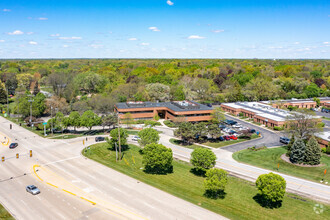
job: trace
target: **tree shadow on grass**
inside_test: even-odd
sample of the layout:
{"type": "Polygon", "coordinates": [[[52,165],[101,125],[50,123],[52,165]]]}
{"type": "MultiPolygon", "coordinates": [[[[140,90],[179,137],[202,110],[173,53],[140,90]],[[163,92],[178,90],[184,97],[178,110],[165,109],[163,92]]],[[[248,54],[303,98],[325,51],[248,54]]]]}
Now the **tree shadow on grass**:
{"type": "Polygon", "coordinates": [[[282,205],[282,201],[274,202],[270,201],[265,198],[264,197],[263,195],[259,194],[258,194],[253,197],[253,198],[259,205],[265,208],[273,209],[276,208],[280,208],[282,205]]]}
{"type": "Polygon", "coordinates": [[[150,168],[146,167],[143,171],[148,174],[166,175],[172,173],[173,173],[173,166],[170,166],[170,167],[166,169],[162,168],[154,167],[155,168],[150,168]]]}
{"type": "MultiPolygon", "coordinates": [[[[130,145],[121,145],[121,150],[122,152],[126,151],[130,149],[129,146],[130,145]]],[[[116,151],[115,147],[110,147],[112,146],[108,147],[107,149],[112,151],[116,151]]],[[[119,149],[117,146],[117,150],[119,153],[119,149]]]]}
{"type": "Polygon", "coordinates": [[[227,193],[222,190],[214,191],[206,190],[204,194],[205,197],[212,199],[223,199],[225,198],[227,193]]]}
{"type": "Polygon", "coordinates": [[[205,177],[206,171],[204,170],[199,169],[195,168],[191,168],[193,169],[190,169],[190,172],[197,176],[205,177]]]}

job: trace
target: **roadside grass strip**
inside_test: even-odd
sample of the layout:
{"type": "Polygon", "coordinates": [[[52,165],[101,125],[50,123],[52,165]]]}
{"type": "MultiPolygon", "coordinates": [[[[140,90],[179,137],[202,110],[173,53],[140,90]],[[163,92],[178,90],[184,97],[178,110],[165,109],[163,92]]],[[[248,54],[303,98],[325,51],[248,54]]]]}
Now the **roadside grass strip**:
{"type": "Polygon", "coordinates": [[[228,183],[226,186],[224,198],[213,199],[205,197],[203,183],[206,178],[194,175],[191,171],[193,167],[188,163],[177,160],[173,160],[173,173],[162,175],[148,174],[143,171],[142,156],[139,151],[142,149],[134,145],[129,145],[129,149],[124,152],[124,157],[128,162],[132,163],[132,153],[137,166],[127,166],[124,160],[116,161],[115,155],[108,149],[107,143],[98,143],[90,146],[90,150],[82,152],[85,156],[131,177],[178,197],[231,219],[291,219],[329,219],[330,213],[330,206],[290,193],[286,192],[285,196],[282,202],[281,207],[272,209],[263,207],[257,197],[258,192],[254,183],[231,176],[228,176],[228,183]],[[314,207],[322,205],[323,209],[323,213],[318,213],[314,211],[314,207]]]}

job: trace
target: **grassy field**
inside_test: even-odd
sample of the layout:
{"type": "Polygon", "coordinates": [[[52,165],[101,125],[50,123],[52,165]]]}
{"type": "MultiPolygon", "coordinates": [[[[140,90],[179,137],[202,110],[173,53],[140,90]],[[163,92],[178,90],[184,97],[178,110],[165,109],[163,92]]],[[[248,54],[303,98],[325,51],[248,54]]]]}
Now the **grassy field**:
{"type": "Polygon", "coordinates": [[[142,157],[139,152],[140,148],[134,145],[129,145],[129,149],[124,152],[124,159],[118,162],[115,161],[115,152],[109,150],[107,143],[99,143],[91,146],[89,150],[83,151],[84,155],[98,162],[125,174],[169,193],[195,204],[232,219],[315,219],[328,219],[330,212],[330,207],[324,204],[324,212],[319,215],[314,212],[313,208],[316,202],[291,194],[287,193],[280,208],[274,209],[264,208],[253,199],[257,193],[254,183],[243,180],[233,177],[229,177],[228,183],[225,191],[226,193],[223,199],[209,199],[204,196],[203,182],[204,178],[193,174],[190,171],[192,167],[189,163],[173,160],[173,166],[174,172],[166,175],[159,175],[147,174],[141,169],[142,165],[142,157]]]}
{"type": "Polygon", "coordinates": [[[272,170],[277,171],[277,167],[279,163],[279,172],[302,178],[319,182],[323,177],[326,181],[330,182],[330,171],[324,176],[324,170],[326,169],[329,171],[330,167],[330,157],[324,155],[321,159],[321,163],[325,165],[321,167],[300,167],[283,161],[280,157],[282,154],[286,153],[286,150],[283,146],[278,148],[271,148],[265,149],[258,151],[244,150],[237,152],[233,154],[233,158],[237,161],[272,170]]]}
{"type": "Polygon", "coordinates": [[[9,220],[14,220],[14,219],[8,211],[0,204],[0,219],[9,220]]]}
{"type": "Polygon", "coordinates": [[[196,144],[188,145],[184,145],[182,144],[182,140],[179,140],[177,139],[172,138],[168,141],[170,141],[170,143],[181,146],[187,148],[193,149],[202,147],[203,146],[195,145],[196,144]]]}
{"type": "MultiPolygon", "coordinates": [[[[202,144],[215,148],[218,148],[234,144],[242,142],[247,141],[246,139],[238,139],[237,140],[223,141],[213,142],[209,142],[209,141],[202,144]]],[[[258,138],[259,136],[255,134],[252,135],[250,140],[258,138]]]]}

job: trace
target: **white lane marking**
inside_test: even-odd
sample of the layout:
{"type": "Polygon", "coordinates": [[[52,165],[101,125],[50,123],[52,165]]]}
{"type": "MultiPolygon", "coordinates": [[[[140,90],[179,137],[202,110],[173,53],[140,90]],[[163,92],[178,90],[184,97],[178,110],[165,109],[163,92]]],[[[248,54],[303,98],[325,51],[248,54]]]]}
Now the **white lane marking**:
{"type": "Polygon", "coordinates": [[[79,179],[77,180],[73,180],[70,182],[75,183],[80,183],[82,181],[79,179]]]}
{"type": "Polygon", "coordinates": [[[70,206],[71,204],[68,202],[67,204],[70,206]]]}
{"type": "Polygon", "coordinates": [[[76,210],[76,207],[74,207],[72,208],[76,210]]]}
{"type": "Polygon", "coordinates": [[[79,154],[78,156],[76,156],[64,159],[51,162],[43,164],[41,165],[46,166],[52,164],[53,164],[65,161],[75,159],[81,157],[79,154]]]}
{"type": "Polygon", "coordinates": [[[66,219],[63,215],[58,212],[57,213],[62,219],[66,219]]]}
{"type": "Polygon", "coordinates": [[[26,207],[27,205],[22,199],[21,201],[26,207]]]}
{"type": "Polygon", "coordinates": [[[87,192],[85,193],[89,193],[95,190],[91,187],[87,187],[89,188],[84,188],[83,191],[87,192]]]}
{"type": "Polygon", "coordinates": [[[38,195],[37,197],[41,202],[41,199],[38,195]]]}

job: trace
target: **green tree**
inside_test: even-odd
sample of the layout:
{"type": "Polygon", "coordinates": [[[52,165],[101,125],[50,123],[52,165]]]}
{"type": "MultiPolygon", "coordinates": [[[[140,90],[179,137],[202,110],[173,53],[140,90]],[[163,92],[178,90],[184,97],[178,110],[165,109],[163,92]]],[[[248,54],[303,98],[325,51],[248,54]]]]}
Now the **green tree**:
{"type": "Polygon", "coordinates": [[[305,89],[304,91],[309,98],[315,97],[319,96],[320,92],[320,88],[314,83],[310,83],[305,89]]]}
{"type": "Polygon", "coordinates": [[[265,201],[267,206],[273,206],[281,202],[285,194],[286,186],[286,182],[284,178],[277,174],[271,173],[267,174],[264,174],[260,175],[256,181],[256,185],[260,195],[262,196],[265,201]]]}
{"type": "Polygon", "coordinates": [[[289,144],[287,146],[287,151],[286,155],[289,156],[290,156],[291,152],[291,150],[292,146],[295,141],[295,137],[293,133],[291,136],[291,138],[289,144]]]}
{"type": "Polygon", "coordinates": [[[320,160],[322,155],[321,149],[317,141],[313,135],[308,141],[306,145],[305,158],[305,163],[311,165],[316,165],[320,164],[320,160]]]}
{"type": "Polygon", "coordinates": [[[216,162],[216,156],[210,149],[204,148],[195,148],[191,154],[191,158],[190,161],[194,168],[197,173],[201,172],[205,172],[206,170],[211,168],[214,167],[214,166],[216,162]]]}
{"type": "Polygon", "coordinates": [[[210,84],[208,80],[202,78],[198,78],[194,84],[193,88],[196,92],[198,96],[199,100],[205,100],[208,94],[208,92],[210,88],[210,84]]]}
{"type": "Polygon", "coordinates": [[[225,170],[221,169],[214,168],[210,169],[206,172],[206,178],[204,181],[204,187],[206,191],[205,194],[206,196],[214,198],[218,198],[219,196],[223,196],[226,184],[227,184],[228,180],[227,174],[228,174],[225,170]]]}
{"type": "Polygon", "coordinates": [[[202,138],[208,134],[208,130],[205,122],[200,122],[194,125],[194,126],[196,134],[196,137],[198,137],[198,140],[201,141],[204,139],[202,138]]]}
{"type": "Polygon", "coordinates": [[[144,166],[145,172],[149,173],[162,174],[169,173],[173,171],[172,160],[173,162],[173,154],[171,149],[166,147],[161,144],[152,143],[145,146],[143,150],[143,158],[142,162],[144,166]]]}
{"type": "Polygon", "coordinates": [[[76,131],[76,128],[80,127],[80,116],[79,112],[75,111],[72,111],[69,116],[69,122],[70,126],[73,126],[75,131],[76,131]]]}
{"type": "Polygon", "coordinates": [[[91,130],[93,126],[100,125],[101,121],[101,118],[94,113],[93,111],[89,110],[83,113],[80,118],[80,125],[89,129],[90,130],[91,130]]]}
{"type": "Polygon", "coordinates": [[[313,101],[315,101],[318,108],[320,105],[320,99],[315,97],[314,96],[313,101]]]}
{"type": "Polygon", "coordinates": [[[163,102],[164,101],[168,101],[170,97],[170,87],[166,85],[159,83],[152,83],[147,85],[146,86],[146,90],[149,96],[151,101],[159,101],[163,102]]]}
{"type": "Polygon", "coordinates": [[[114,113],[110,113],[112,114],[109,114],[103,117],[102,117],[101,121],[102,119],[102,126],[105,126],[103,127],[108,126],[109,128],[110,131],[110,127],[115,125],[117,123],[118,119],[116,114],[114,113]]]}
{"type": "Polygon", "coordinates": [[[158,143],[159,139],[160,138],[158,133],[155,129],[151,128],[146,128],[142,130],[138,133],[140,140],[138,141],[140,145],[144,146],[153,143],[158,143]]]}
{"type": "Polygon", "coordinates": [[[5,84],[0,81],[0,104],[5,104],[7,101],[7,92],[5,86],[5,84]]]}
{"type": "MultiPolygon", "coordinates": [[[[111,130],[110,135],[111,139],[107,139],[107,141],[113,150],[115,150],[116,144],[118,148],[119,146],[119,135],[118,128],[111,130]]],[[[120,128],[120,145],[126,145],[127,143],[127,139],[128,135],[126,129],[120,128]]]]}
{"type": "Polygon", "coordinates": [[[40,91],[39,84],[37,80],[34,85],[33,91],[33,95],[37,95],[40,91]]]}
{"type": "Polygon", "coordinates": [[[275,84],[271,82],[264,78],[258,77],[250,81],[246,86],[243,91],[243,93],[247,98],[250,101],[256,101],[273,99],[277,97],[278,89],[275,84]]]}
{"type": "Polygon", "coordinates": [[[219,123],[225,120],[225,116],[223,112],[220,107],[216,107],[213,111],[211,115],[212,119],[211,120],[212,123],[220,124],[219,123]]]}
{"type": "Polygon", "coordinates": [[[306,147],[304,141],[301,139],[296,139],[291,148],[290,161],[293,163],[303,163],[305,160],[305,155],[306,147]]]}
{"type": "Polygon", "coordinates": [[[194,127],[192,123],[188,122],[183,122],[181,123],[180,123],[178,128],[174,131],[174,135],[181,138],[184,143],[189,143],[193,142],[193,141],[196,136],[195,128],[194,127]]]}
{"type": "Polygon", "coordinates": [[[77,75],[74,79],[74,84],[78,90],[82,91],[86,93],[91,93],[98,92],[102,91],[105,86],[107,82],[107,80],[105,77],[100,75],[96,73],[90,72],[84,72],[86,73],[81,73],[77,75]]]}
{"type": "Polygon", "coordinates": [[[221,130],[217,124],[212,124],[208,126],[208,131],[209,135],[213,138],[219,137],[221,134],[221,130]]]}

